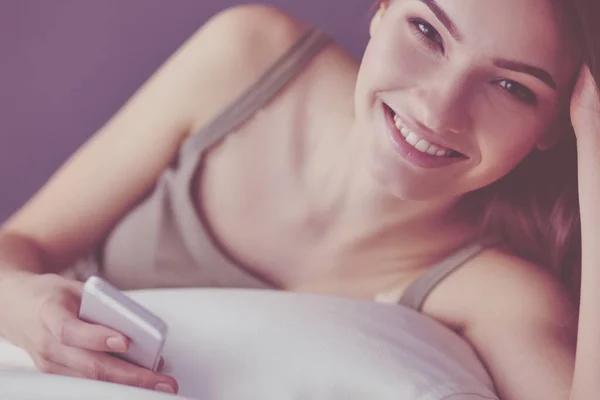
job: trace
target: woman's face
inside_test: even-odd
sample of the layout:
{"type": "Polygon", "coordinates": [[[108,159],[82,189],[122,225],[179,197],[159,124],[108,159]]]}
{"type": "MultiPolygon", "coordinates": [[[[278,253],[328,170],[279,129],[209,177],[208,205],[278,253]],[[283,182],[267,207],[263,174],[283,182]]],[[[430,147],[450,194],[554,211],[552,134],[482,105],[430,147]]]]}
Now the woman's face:
{"type": "Polygon", "coordinates": [[[572,50],[561,25],[555,17],[555,8],[549,0],[394,0],[380,8],[371,25],[371,39],[361,66],[356,91],[356,127],[369,143],[369,168],[375,178],[397,197],[414,200],[456,196],[485,186],[504,176],[534,149],[550,143],[558,121],[567,103],[572,80],[578,68],[578,58],[572,50]]]}

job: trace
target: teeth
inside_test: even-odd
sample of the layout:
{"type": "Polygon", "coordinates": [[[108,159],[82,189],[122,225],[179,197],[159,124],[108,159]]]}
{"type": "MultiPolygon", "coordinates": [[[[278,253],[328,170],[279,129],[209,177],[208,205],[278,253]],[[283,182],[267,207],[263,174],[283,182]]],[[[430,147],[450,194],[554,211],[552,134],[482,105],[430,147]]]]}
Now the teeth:
{"type": "Polygon", "coordinates": [[[426,141],[424,140],[420,140],[415,147],[417,149],[422,152],[427,153],[428,148],[429,150],[430,144],[426,141]]]}
{"type": "Polygon", "coordinates": [[[450,152],[446,149],[442,148],[430,143],[426,140],[421,138],[416,134],[407,128],[403,126],[396,114],[394,117],[395,124],[397,128],[408,143],[415,148],[420,151],[424,153],[441,157],[447,156],[450,152]]]}
{"type": "Polygon", "coordinates": [[[414,133],[413,132],[409,132],[408,136],[406,136],[406,141],[414,147],[418,144],[420,140],[418,136],[414,133]]]}

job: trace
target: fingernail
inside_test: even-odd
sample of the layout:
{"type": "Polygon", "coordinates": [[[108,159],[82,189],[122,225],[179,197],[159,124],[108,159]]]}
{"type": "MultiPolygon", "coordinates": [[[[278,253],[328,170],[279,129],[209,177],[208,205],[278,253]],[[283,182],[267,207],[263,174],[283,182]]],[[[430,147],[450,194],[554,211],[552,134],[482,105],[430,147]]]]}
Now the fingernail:
{"type": "Polygon", "coordinates": [[[155,390],[158,391],[166,393],[174,394],[175,393],[174,389],[171,385],[164,383],[160,383],[156,385],[155,390]]]}
{"type": "Polygon", "coordinates": [[[121,352],[126,351],[126,345],[124,341],[120,338],[115,337],[111,337],[107,339],[106,343],[109,348],[114,351],[121,352]]]}

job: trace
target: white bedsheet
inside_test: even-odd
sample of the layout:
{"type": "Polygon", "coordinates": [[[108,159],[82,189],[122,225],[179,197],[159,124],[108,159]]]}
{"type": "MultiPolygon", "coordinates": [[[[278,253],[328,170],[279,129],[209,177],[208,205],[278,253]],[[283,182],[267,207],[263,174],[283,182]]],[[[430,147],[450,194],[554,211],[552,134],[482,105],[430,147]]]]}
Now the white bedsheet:
{"type": "MultiPolygon", "coordinates": [[[[180,383],[180,396],[205,400],[252,399],[272,400],[301,399],[311,400],[352,399],[436,400],[499,399],[494,395],[492,381],[468,344],[450,330],[430,319],[407,308],[364,301],[298,293],[236,289],[174,289],[128,292],[132,297],[159,315],[170,327],[164,354],[166,361],[165,372],[173,375],[180,383]]],[[[130,399],[165,399],[171,396],[105,383],[30,373],[35,368],[26,353],[5,342],[0,342],[0,375],[0,399],[19,399],[32,398],[31,393],[36,392],[36,400],[93,398],[130,399]]]]}

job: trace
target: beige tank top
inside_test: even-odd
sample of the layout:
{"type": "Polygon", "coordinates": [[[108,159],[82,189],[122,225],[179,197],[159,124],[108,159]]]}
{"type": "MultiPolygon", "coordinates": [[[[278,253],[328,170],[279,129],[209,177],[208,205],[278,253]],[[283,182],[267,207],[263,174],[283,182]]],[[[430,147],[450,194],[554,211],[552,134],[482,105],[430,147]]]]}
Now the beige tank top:
{"type": "MultiPolygon", "coordinates": [[[[332,39],[314,26],[307,30],[287,52],[244,94],[207,125],[194,135],[190,136],[182,146],[176,163],[161,174],[152,192],[117,224],[100,248],[92,255],[79,262],[76,268],[78,278],[83,279],[92,274],[102,275],[122,290],[163,287],[225,287],[277,289],[270,284],[233,262],[220,248],[213,238],[194,204],[193,195],[193,183],[202,163],[202,156],[206,150],[238,128],[291,82],[332,39]]],[[[449,274],[486,247],[488,243],[476,242],[451,254],[420,277],[406,290],[399,303],[418,310],[431,290],[449,274]]]]}

